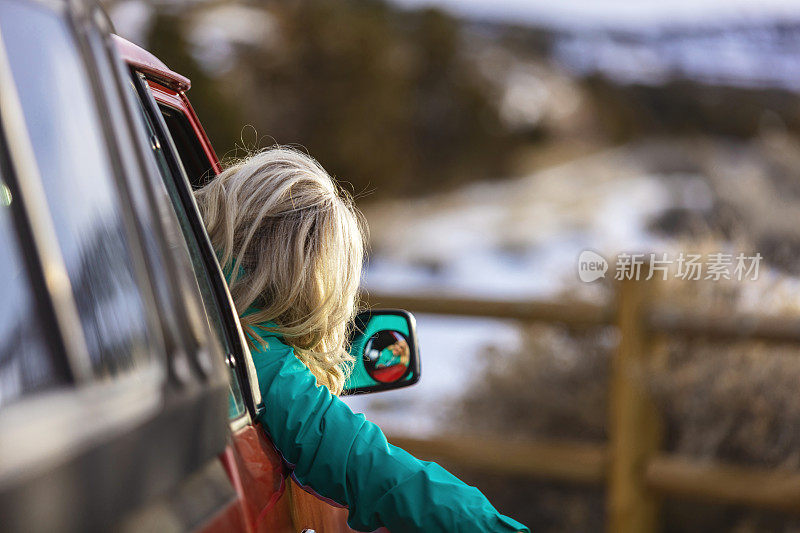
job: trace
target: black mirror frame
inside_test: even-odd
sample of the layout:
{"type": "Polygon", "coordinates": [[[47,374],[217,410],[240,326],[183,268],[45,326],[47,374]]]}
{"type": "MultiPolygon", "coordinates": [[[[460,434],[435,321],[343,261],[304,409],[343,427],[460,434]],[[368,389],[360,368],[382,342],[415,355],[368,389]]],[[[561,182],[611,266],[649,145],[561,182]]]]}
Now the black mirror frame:
{"type": "Polygon", "coordinates": [[[374,315],[396,315],[405,318],[409,325],[409,332],[408,339],[412,356],[408,368],[403,376],[407,376],[409,372],[413,372],[412,378],[389,383],[378,383],[374,385],[363,387],[357,387],[353,389],[346,389],[342,392],[342,396],[350,396],[403,388],[416,384],[421,376],[421,357],[419,352],[415,317],[410,312],[399,309],[374,309],[359,312],[354,319],[354,327],[350,334],[349,342],[350,346],[359,331],[363,330],[374,315]]]}

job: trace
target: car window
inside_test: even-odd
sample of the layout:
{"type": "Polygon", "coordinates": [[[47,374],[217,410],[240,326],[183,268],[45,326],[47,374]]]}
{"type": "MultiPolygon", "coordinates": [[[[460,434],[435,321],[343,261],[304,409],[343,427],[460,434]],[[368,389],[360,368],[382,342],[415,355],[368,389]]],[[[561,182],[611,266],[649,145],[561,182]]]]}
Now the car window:
{"type": "Polygon", "coordinates": [[[56,12],[30,2],[7,1],[0,3],[0,29],[18,91],[49,207],[73,292],[95,375],[102,377],[129,370],[148,361],[150,356],[148,323],[136,275],[133,269],[132,252],[123,221],[120,200],[93,94],[87,80],[85,68],[69,28],[56,12]]]}
{"type": "Polygon", "coordinates": [[[213,178],[215,174],[208,157],[198,139],[187,117],[182,111],[159,102],[159,107],[170,134],[191,184],[194,189],[200,188],[213,178]]]}
{"type": "Polygon", "coordinates": [[[4,406],[28,394],[66,383],[66,375],[56,369],[43,335],[44,326],[36,316],[33,292],[25,271],[13,224],[11,211],[17,201],[8,186],[0,178],[0,247],[3,251],[0,255],[0,276],[3,296],[0,300],[0,406],[4,406]]]}
{"type": "MultiPolygon", "coordinates": [[[[131,90],[135,93],[143,122],[150,136],[153,158],[159,170],[183,234],[191,260],[195,279],[199,288],[208,321],[213,333],[222,342],[226,355],[232,353],[233,349],[229,334],[225,326],[215,295],[212,279],[202,254],[200,245],[189,220],[189,216],[182,202],[176,181],[184,178],[174,176],[155,126],[145,110],[132,82],[131,90]]],[[[237,418],[246,412],[239,384],[233,367],[228,364],[230,389],[229,400],[229,419],[237,418]]]]}

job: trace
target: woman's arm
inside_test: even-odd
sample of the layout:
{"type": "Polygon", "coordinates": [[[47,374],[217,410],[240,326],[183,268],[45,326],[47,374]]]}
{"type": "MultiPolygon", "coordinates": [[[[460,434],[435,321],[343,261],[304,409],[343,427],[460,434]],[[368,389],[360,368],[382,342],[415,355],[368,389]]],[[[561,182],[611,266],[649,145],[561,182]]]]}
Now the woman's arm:
{"type": "Polygon", "coordinates": [[[266,408],[260,419],[279,451],[294,468],[294,474],[300,483],[309,487],[319,494],[349,508],[348,524],[355,530],[370,531],[382,526],[396,532],[432,531],[463,532],[498,532],[529,531],[523,525],[498,513],[478,489],[468,486],[435,463],[420,461],[401,449],[389,444],[379,427],[357,414],[326,388],[317,386],[314,376],[294,354],[292,349],[273,336],[264,336],[270,348],[252,351],[260,388],[266,408]]]}

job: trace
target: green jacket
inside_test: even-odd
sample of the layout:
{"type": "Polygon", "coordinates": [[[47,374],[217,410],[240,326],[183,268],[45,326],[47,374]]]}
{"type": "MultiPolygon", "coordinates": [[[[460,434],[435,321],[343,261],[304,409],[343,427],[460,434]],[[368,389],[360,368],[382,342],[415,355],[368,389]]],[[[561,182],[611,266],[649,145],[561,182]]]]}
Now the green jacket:
{"type": "Polygon", "coordinates": [[[317,386],[314,376],[276,334],[257,326],[254,331],[268,344],[267,349],[258,345],[252,352],[260,389],[265,406],[259,420],[286,461],[293,468],[293,475],[299,483],[324,497],[349,508],[348,524],[355,530],[372,531],[383,526],[395,533],[418,532],[500,532],[529,531],[525,526],[499,513],[477,488],[466,485],[437,464],[418,460],[403,450],[388,443],[379,427],[365,419],[364,415],[353,413],[348,406],[325,387],[317,386]]]}

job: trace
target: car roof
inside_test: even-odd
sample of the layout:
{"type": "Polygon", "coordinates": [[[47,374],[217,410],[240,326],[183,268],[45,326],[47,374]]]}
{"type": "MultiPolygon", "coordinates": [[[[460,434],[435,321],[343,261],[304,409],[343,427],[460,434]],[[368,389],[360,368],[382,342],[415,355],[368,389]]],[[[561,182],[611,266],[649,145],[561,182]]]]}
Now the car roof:
{"type": "Polygon", "coordinates": [[[148,77],[158,81],[177,91],[187,91],[191,86],[191,81],[186,77],[171,70],[159,59],[151,53],[137,45],[117,35],[111,34],[117,50],[125,62],[139,70],[148,77]]]}

